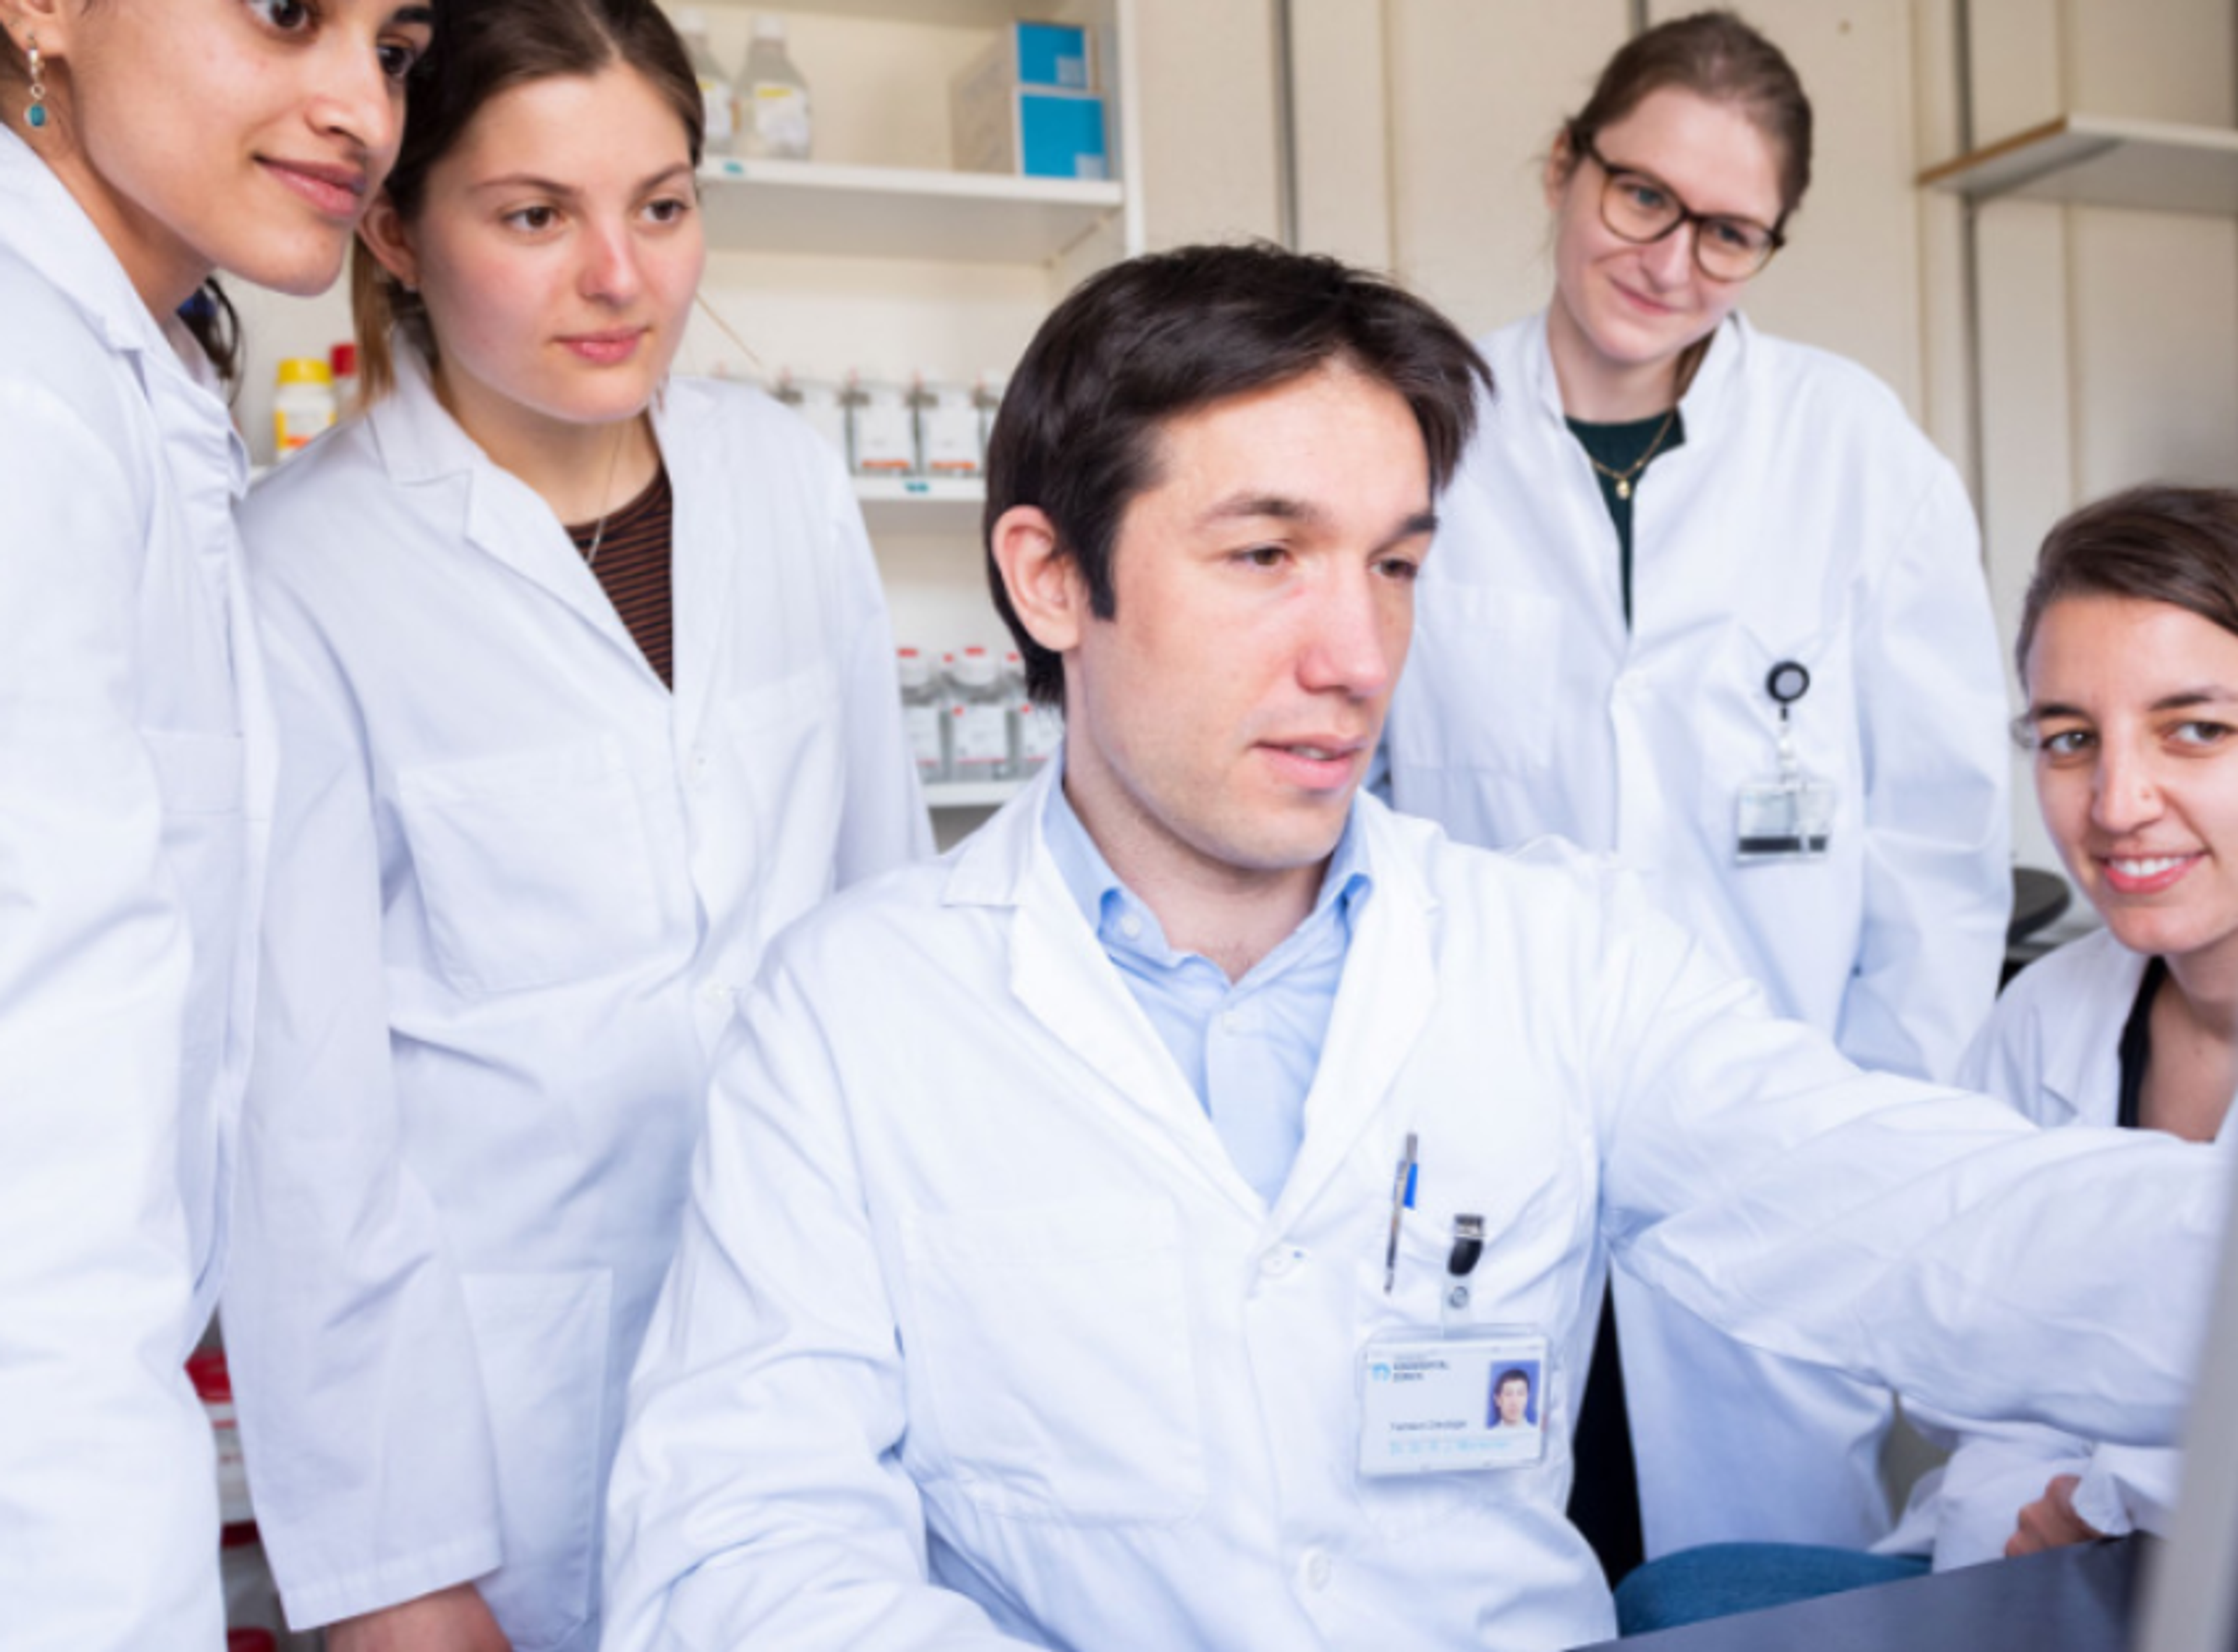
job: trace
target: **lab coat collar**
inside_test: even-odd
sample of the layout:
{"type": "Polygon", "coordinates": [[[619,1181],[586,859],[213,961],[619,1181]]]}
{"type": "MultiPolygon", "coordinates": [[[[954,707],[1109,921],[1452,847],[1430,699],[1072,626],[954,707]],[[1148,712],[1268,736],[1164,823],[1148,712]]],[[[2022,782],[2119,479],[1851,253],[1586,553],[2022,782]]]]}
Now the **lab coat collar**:
{"type": "Polygon", "coordinates": [[[2109,933],[2082,943],[2102,948],[2102,988],[2082,1004],[2045,1004],[2043,1089],[2066,1111],[2066,1119],[2043,1120],[2048,1126],[2079,1119],[2106,1124],[2113,1124],[2120,1069],[2119,1043],[2149,959],[2119,944],[2109,933]]]}
{"type": "Polygon", "coordinates": [[[1010,984],[1021,1004],[1109,1087],[1170,1160],[1215,1187],[1271,1233],[1279,1233],[1306,1212],[1342,1169],[1362,1133],[1378,1118],[1433,1011],[1437,987],[1429,924],[1437,902],[1422,862],[1427,829],[1407,836],[1383,804],[1365,793],[1355,798],[1349,826],[1377,895],[1361,909],[1321,1056],[1305,1107],[1303,1140],[1283,1192],[1271,1213],[1234,1166],[1209,1119],[1109,959],[1063,879],[1047,843],[1043,818],[1060,775],[1055,762],[957,853],[943,893],[944,904],[1011,909],[1010,984]]]}
{"type": "Polygon", "coordinates": [[[466,486],[465,534],[471,545],[515,571],[555,598],[644,669],[649,684],[659,684],[585,559],[540,496],[519,478],[495,464],[440,402],[427,365],[417,348],[398,334],[391,342],[396,383],[393,393],[374,404],[368,415],[382,465],[393,482],[407,489],[461,479],[466,486]]]}
{"type": "Polygon", "coordinates": [[[232,424],[215,374],[181,322],[156,317],[145,304],[118,258],[69,190],[23,139],[0,128],[0,249],[13,254],[81,314],[109,349],[132,359],[149,401],[160,405],[168,439],[190,451],[190,462],[177,469],[183,483],[202,477],[223,482],[227,509],[247,491],[248,453],[232,424]]]}
{"type": "MultiPolygon", "coordinates": [[[[1699,448],[1718,428],[1720,410],[1753,351],[1754,328],[1738,310],[1729,314],[1712,338],[1709,349],[1678,406],[1686,433],[1686,446],[1673,453],[1699,448]]],[[[1566,415],[1547,336],[1547,312],[1534,316],[1522,340],[1524,371],[1530,400],[1559,427],[1565,428],[1566,415]]]]}

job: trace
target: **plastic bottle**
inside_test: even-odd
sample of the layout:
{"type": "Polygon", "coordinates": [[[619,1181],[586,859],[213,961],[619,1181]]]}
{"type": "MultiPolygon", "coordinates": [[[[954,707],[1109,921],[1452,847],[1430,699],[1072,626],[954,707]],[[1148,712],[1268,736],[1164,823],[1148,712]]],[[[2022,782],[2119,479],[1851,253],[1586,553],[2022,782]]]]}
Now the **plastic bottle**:
{"type": "Polygon", "coordinates": [[[933,679],[931,666],[917,648],[904,647],[898,649],[898,671],[905,728],[922,783],[928,784],[946,781],[949,772],[946,721],[942,716],[942,696],[933,679]]]}
{"type": "Polygon", "coordinates": [[[908,393],[898,382],[866,379],[851,373],[844,400],[847,409],[848,449],[851,471],[863,476],[907,477],[918,473],[914,426],[908,393]]]}
{"type": "Polygon", "coordinates": [[[328,357],[339,416],[347,417],[355,410],[359,385],[357,367],[357,347],[353,341],[334,343],[329,349],[328,357]]]}
{"type": "Polygon", "coordinates": [[[331,369],[325,360],[298,357],[280,361],[274,406],[275,461],[283,460],[301,449],[337,421],[338,410],[331,369]]]}
{"type": "Polygon", "coordinates": [[[714,56],[709,41],[705,13],[698,7],[683,7],[673,12],[673,24],[685,46],[703,97],[705,128],[703,149],[709,155],[728,155],[736,149],[738,126],[738,98],[732,83],[714,56]]]}
{"type": "Polygon", "coordinates": [[[1014,773],[1007,701],[996,660],[982,647],[974,646],[954,659],[948,674],[950,777],[959,783],[1010,779],[1014,773]]]}
{"type": "Polygon", "coordinates": [[[979,436],[980,419],[972,392],[959,385],[929,381],[919,376],[910,396],[915,420],[915,434],[922,472],[930,477],[966,479],[980,476],[983,468],[983,446],[979,436]]]}
{"type": "Polygon", "coordinates": [[[1004,689],[1009,706],[1015,775],[1022,779],[1036,774],[1055,755],[1062,740],[1063,724],[1061,714],[1052,708],[1037,705],[1028,697],[1022,660],[1016,652],[1010,652],[1004,660],[1004,689]]]}
{"type": "Polygon", "coordinates": [[[812,146],[812,119],[809,89],[787,54],[785,22],[780,16],[757,15],[740,83],[741,151],[749,157],[804,160],[810,158],[812,146]]]}

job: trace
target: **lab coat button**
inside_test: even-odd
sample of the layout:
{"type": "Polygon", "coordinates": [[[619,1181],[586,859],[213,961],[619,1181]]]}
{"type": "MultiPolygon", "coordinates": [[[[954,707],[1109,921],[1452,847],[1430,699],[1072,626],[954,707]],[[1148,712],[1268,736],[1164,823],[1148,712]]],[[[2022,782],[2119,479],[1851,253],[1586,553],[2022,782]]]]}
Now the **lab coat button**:
{"type": "Polygon", "coordinates": [[[700,995],[704,1001],[711,1006],[718,1006],[729,1001],[733,989],[725,982],[712,981],[703,984],[700,989],[700,995]]]}
{"type": "Polygon", "coordinates": [[[1278,1247],[1263,1252],[1259,1264],[1261,1272],[1268,1278],[1281,1278],[1293,1270],[1300,1259],[1301,1253],[1288,1247],[1278,1247]]]}
{"type": "Polygon", "coordinates": [[[1334,1564],[1330,1555],[1324,1550],[1314,1549],[1305,1552],[1301,1568],[1301,1579],[1307,1588],[1317,1591],[1326,1589],[1331,1582],[1334,1564]]]}
{"type": "Polygon", "coordinates": [[[689,780],[695,785],[705,783],[710,766],[709,759],[705,750],[696,750],[692,754],[688,769],[689,780]]]}

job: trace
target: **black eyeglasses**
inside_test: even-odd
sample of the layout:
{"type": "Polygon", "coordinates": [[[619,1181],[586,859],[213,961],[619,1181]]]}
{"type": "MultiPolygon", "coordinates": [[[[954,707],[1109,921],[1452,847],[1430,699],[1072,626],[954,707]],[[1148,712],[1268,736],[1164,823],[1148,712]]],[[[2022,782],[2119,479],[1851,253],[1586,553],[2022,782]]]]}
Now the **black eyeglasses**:
{"type": "Polygon", "coordinates": [[[1671,188],[1650,174],[1611,164],[1589,141],[1581,149],[1606,175],[1599,203],[1601,220],[1610,231],[1632,244],[1652,244],[1689,223],[1698,226],[1692,242],[1694,262],[1705,277],[1725,283],[1745,280],[1758,273],[1785,242],[1779,230],[1744,218],[1698,213],[1684,204],[1671,188]]]}

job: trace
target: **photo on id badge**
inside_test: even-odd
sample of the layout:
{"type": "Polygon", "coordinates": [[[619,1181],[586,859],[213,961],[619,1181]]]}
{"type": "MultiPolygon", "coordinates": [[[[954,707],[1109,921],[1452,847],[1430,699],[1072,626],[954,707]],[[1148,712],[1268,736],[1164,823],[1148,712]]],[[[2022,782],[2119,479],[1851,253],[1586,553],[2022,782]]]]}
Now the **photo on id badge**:
{"type": "Polygon", "coordinates": [[[1493,1369],[1487,1400],[1486,1426],[1495,1430],[1536,1429],[1539,1425],[1539,1365],[1537,1361],[1523,1359],[1493,1369]]]}

